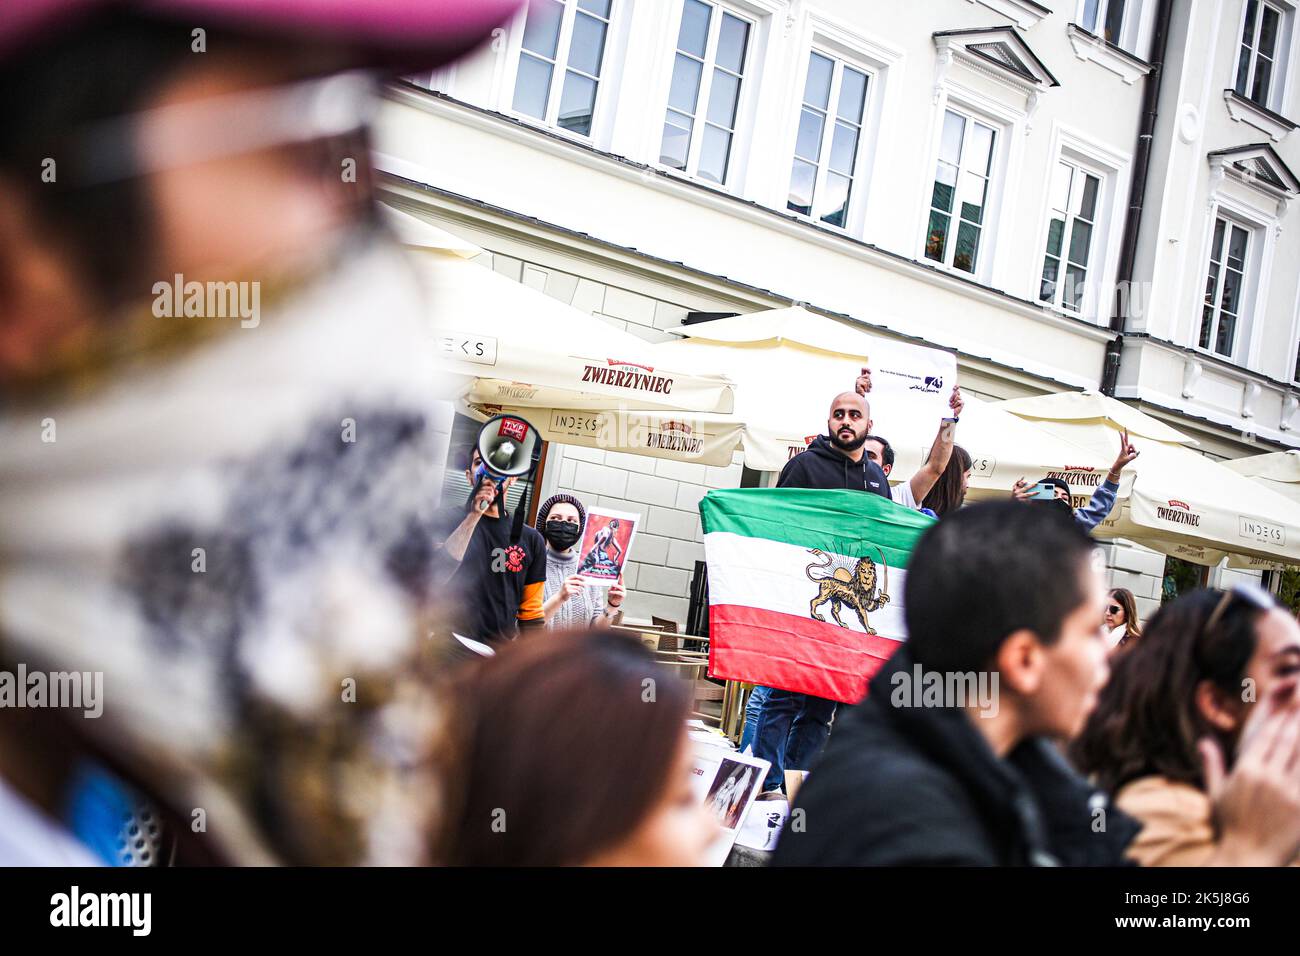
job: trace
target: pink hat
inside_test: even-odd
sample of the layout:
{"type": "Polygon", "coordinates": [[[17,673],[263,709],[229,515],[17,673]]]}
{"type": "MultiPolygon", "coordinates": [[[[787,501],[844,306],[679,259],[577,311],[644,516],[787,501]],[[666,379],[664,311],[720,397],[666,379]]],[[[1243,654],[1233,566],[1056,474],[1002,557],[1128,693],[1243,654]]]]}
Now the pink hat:
{"type": "Polygon", "coordinates": [[[490,33],[523,5],[524,0],[6,0],[0,4],[0,60],[32,43],[70,28],[83,16],[115,8],[137,11],[199,27],[215,26],[246,30],[263,35],[283,34],[287,40],[323,40],[356,48],[360,63],[396,69],[431,68],[458,58],[482,43],[490,33]]]}

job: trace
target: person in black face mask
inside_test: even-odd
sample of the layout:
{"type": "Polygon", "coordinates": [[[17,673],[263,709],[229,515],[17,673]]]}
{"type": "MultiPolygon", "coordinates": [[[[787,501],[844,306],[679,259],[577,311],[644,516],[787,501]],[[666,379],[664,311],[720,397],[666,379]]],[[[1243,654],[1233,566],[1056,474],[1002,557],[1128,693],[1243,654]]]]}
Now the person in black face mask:
{"type": "Polygon", "coordinates": [[[586,520],[585,508],[576,497],[566,494],[555,494],[539,507],[536,526],[546,540],[546,578],[544,594],[543,612],[547,627],[558,628],[585,627],[598,624],[615,624],[622,620],[622,608],[625,592],[621,575],[616,583],[609,586],[607,597],[602,586],[590,584],[578,576],[579,546],[586,520]]]}

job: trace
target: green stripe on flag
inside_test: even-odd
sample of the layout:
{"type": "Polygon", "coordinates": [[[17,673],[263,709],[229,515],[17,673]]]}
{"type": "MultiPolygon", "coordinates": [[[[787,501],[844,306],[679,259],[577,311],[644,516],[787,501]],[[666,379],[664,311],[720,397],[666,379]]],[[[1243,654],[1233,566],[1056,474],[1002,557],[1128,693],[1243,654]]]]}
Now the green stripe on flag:
{"type": "Polygon", "coordinates": [[[916,541],[935,520],[875,494],[846,489],[827,490],[791,488],[710,490],[699,503],[704,533],[721,532],[764,538],[806,548],[852,557],[869,556],[875,548],[881,548],[890,567],[905,568],[916,541]]]}

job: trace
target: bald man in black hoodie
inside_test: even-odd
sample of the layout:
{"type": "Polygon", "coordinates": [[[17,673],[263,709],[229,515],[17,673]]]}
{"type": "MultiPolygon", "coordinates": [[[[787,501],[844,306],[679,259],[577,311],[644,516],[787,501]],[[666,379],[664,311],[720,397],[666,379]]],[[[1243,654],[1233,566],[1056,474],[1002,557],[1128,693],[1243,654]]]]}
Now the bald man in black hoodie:
{"type": "MultiPolygon", "coordinates": [[[[793,457],[781,472],[776,487],[824,489],[855,489],[891,498],[890,487],[882,470],[865,455],[863,447],[872,425],[869,405],[863,396],[851,391],[837,395],[830,406],[826,435],[818,435],[807,450],[793,457]]],[[[806,770],[827,741],[836,707],[835,701],[777,688],[756,688],[754,694],[765,693],[755,727],[753,748],[755,756],[770,761],[771,767],[764,785],[765,790],[781,789],[785,769],[806,770]]]]}

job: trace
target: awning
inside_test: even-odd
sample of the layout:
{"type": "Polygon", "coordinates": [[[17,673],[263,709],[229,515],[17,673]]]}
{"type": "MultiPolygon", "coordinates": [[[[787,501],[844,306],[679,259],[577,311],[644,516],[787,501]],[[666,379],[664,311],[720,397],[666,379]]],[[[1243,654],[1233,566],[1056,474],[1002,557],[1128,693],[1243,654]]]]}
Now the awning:
{"type": "Polygon", "coordinates": [[[710,464],[730,464],[739,428],[724,418],[733,408],[732,386],[726,377],[689,362],[666,362],[651,343],[469,260],[482,250],[414,216],[390,209],[384,214],[401,241],[413,251],[412,260],[431,300],[431,331],[440,369],[462,411],[482,419],[506,407],[530,420],[547,439],[710,464]],[[706,424],[719,413],[720,425],[706,424]]]}
{"type": "MultiPolygon", "coordinates": [[[[1099,536],[1127,538],[1154,549],[1198,563],[1215,565],[1225,556],[1242,556],[1234,561],[1250,567],[1272,566],[1272,562],[1300,563],[1300,505],[1193,450],[1190,438],[1127,405],[1095,392],[1056,394],[1001,402],[999,407],[1031,422],[1058,437],[1112,460],[1118,449],[1118,430],[1126,426],[1142,454],[1121,479],[1119,499],[1109,518],[1096,529],[1099,536]]],[[[1090,495],[1100,476],[1073,472],[1060,475],[1080,495],[1090,495]]]]}
{"type": "MultiPolygon", "coordinates": [[[[949,413],[947,403],[956,372],[955,357],[947,352],[877,336],[839,321],[797,307],[760,312],[685,326],[680,330],[691,338],[656,346],[665,355],[688,355],[707,367],[724,368],[736,386],[734,418],[744,424],[742,441],[746,466],[759,471],[778,471],[826,428],[828,409],[836,393],[851,390],[862,367],[872,368],[873,387],[868,396],[876,433],[888,439],[895,450],[896,460],[891,479],[896,482],[912,476],[927,456],[941,419],[949,413]]],[[[969,394],[955,440],[976,459],[970,484],[973,494],[1006,495],[1018,477],[1073,467],[1107,468],[1110,462],[1057,438],[969,394]]]]}

